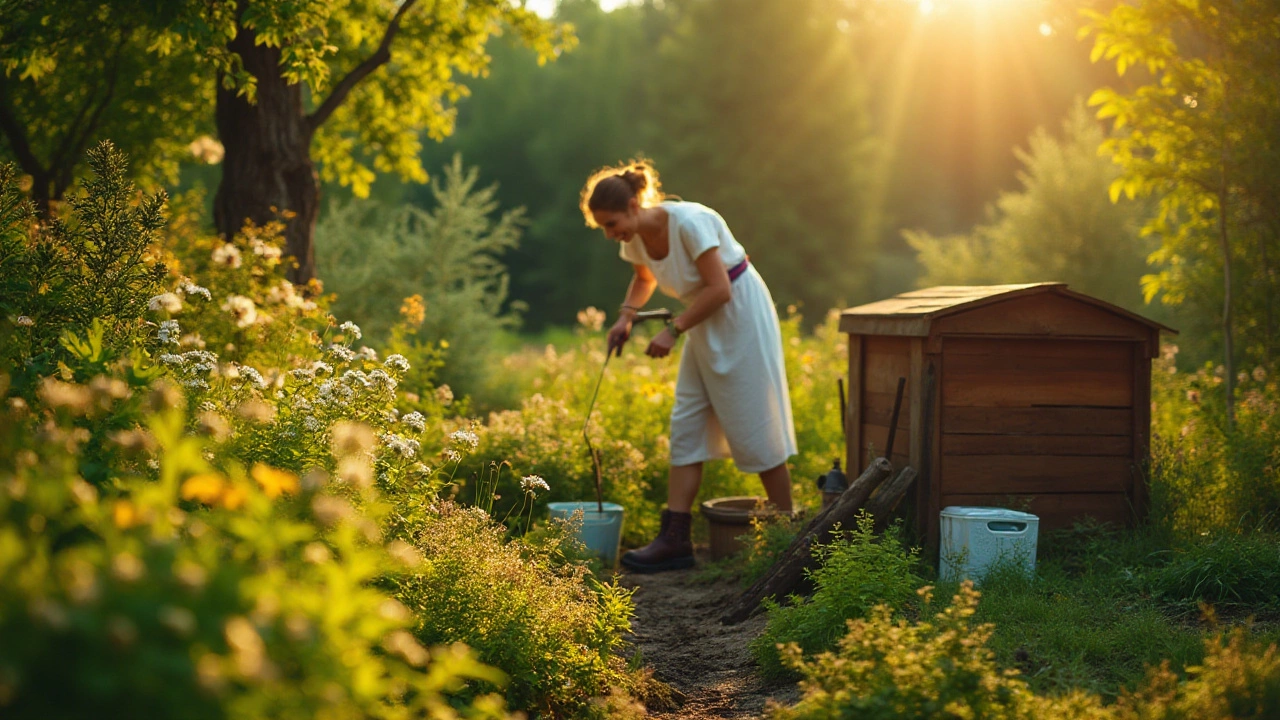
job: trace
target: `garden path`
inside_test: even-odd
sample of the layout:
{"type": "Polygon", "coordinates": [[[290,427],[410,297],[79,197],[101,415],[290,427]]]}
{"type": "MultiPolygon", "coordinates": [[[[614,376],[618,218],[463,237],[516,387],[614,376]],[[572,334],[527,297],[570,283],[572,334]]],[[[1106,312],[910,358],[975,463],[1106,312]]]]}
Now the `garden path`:
{"type": "MultiPolygon", "coordinates": [[[[723,626],[718,620],[742,588],[730,580],[706,581],[697,568],[650,575],[624,574],[619,580],[624,587],[633,588],[636,612],[630,640],[656,678],[675,689],[674,709],[650,709],[650,717],[687,720],[708,720],[714,718],[759,718],[769,698],[788,704],[798,700],[798,688],[795,684],[771,685],[764,683],[756,672],[749,644],[765,627],[765,618],[762,614],[736,626],[723,626]]],[[[699,556],[700,565],[707,559],[699,556]]]]}

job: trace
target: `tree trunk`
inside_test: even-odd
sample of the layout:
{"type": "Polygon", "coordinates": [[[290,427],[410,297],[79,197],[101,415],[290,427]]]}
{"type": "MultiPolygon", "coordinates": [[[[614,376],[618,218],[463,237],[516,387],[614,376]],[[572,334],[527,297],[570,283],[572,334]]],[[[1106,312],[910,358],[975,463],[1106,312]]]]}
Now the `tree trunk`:
{"type": "Polygon", "coordinates": [[[302,284],[315,276],[313,239],[320,197],[318,178],[310,154],[312,132],[307,121],[301,84],[289,84],[280,73],[280,49],[256,44],[254,30],[241,26],[228,49],[242,57],[245,69],[257,79],[256,103],[219,85],[216,108],[216,126],[225,150],[221,179],[214,201],[214,223],[219,233],[228,239],[241,230],[246,220],[261,224],[281,218],[287,211],[285,252],[298,262],[289,278],[302,284]]]}

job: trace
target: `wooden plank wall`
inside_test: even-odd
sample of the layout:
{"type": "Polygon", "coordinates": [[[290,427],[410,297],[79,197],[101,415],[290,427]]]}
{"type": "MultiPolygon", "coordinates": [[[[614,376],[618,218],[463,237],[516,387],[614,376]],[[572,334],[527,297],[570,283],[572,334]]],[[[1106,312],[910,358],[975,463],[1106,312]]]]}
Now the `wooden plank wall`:
{"type": "MultiPolygon", "coordinates": [[[[861,336],[862,355],[861,400],[857,413],[860,454],[853,473],[861,472],[874,458],[882,455],[887,445],[890,424],[898,379],[903,376],[908,379],[899,415],[891,462],[898,468],[908,465],[911,444],[913,384],[911,373],[911,343],[920,339],[889,336],[861,336]]],[[[851,402],[856,402],[858,395],[851,395],[851,402]]]]}
{"type": "Polygon", "coordinates": [[[1009,505],[1029,502],[1030,511],[1040,516],[1042,528],[1064,527],[1086,514],[1101,520],[1124,522],[1129,518],[1133,488],[1134,429],[1143,412],[1135,413],[1134,402],[1138,373],[1135,343],[1117,340],[983,339],[947,338],[943,343],[940,494],[942,505],[1009,505]]]}

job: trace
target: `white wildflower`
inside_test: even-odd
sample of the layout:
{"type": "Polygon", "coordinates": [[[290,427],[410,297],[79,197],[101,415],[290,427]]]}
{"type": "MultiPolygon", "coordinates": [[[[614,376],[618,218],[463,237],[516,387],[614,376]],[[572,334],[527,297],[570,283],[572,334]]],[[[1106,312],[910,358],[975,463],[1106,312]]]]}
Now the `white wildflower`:
{"type": "Polygon", "coordinates": [[[198,407],[199,410],[203,412],[213,412],[217,410],[216,406],[213,402],[209,401],[203,401],[198,407]]]}
{"type": "Polygon", "coordinates": [[[180,383],[185,387],[197,390],[209,390],[210,388],[209,384],[204,380],[199,378],[188,378],[180,383]]]}
{"type": "Polygon", "coordinates": [[[252,251],[257,255],[262,257],[268,261],[278,261],[282,255],[282,251],[280,247],[255,238],[251,242],[252,251]]]}
{"type": "Polygon", "coordinates": [[[538,491],[550,491],[548,483],[541,477],[537,475],[526,475],[521,480],[521,489],[526,493],[536,496],[538,491]]]}
{"type": "Polygon", "coordinates": [[[342,376],[341,381],[349,386],[354,387],[358,385],[364,388],[370,388],[372,384],[369,377],[362,371],[356,370],[346,370],[342,376]]]}
{"type": "Polygon", "coordinates": [[[224,243],[212,251],[212,259],[215,264],[225,265],[233,269],[239,268],[242,263],[242,257],[239,249],[230,243],[224,243]]]}
{"type": "Polygon", "coordinates": [[[473,432],[465,430],[460,430],[453,432],[450,436],[450,441],[455,445],[463,447],[469,451],[473,451],[478,447],[479,439],[477,435],[473,432]]]}
{"type": "Polygon", "coordinates": [[[346,347],[335,343],[329,345],[327,349],[329,353],[342,362],[350,362],[356,358],[355,353],[346,347]]]}
{"type": "Polygon", "coordinates": [[[254,324],[257,319],[257,311],[254,302],[248,297],[233,294],[227,297],[221,307],[235,317],[237,327],[243,328],[254,324]]]}
{"type": "Polygon", "coordinates": [[[420,433],[425,431],[426,425],[425,417],[418,411],[407,413],[400,421],[409,426],[414,432],[420,433]]]}
{"type": "Polygon", "coordinates": [[[186,280],[179,286],[178,291],[183,297],[198,296],[207,301],[211,301],[212,297],[210,292],[207,288],[200,286],[186,280]]]}
{"type": "Polygon", "coordinates": [[[410,365],[407,359],[402,354],[392,354],[386,358],[383,365],[399,372],[405,372],[409,370],[410,365]]]}
{"type": "Polygon", "coordinates": [[[357,355],[360,359],[370,361],[377,361],[378,358],[376,350],[367,346],[363,346],[357,351],[357,355]]]}
{"type": "Polygon", "coordinates": [[[32,318],[28,316],[23,315],[16,318],[16,323],[20,326],[29,327],[34,325],[34,322],[32,318]]]}
{"type": "Polygon", "coordinates": [[[457,451],[450,448],[441,452],[446,462],[459,462],[461,459],[461,455],[457,451]]]}
{"type": "Polygon", "coordinates": [[[189,144],[188,150],[195,158],[207,164],[215,165],[221,162],[225,155],[225,149],[221,142],[208,135],[201,135],[189,144]]]}
{"type": "Polygon", "coordinates": [[[322,361],[316,361],[312,363],[311,368],[317,377],[321,375],[332,375],[334,371],[332,366],[322,361]]]}
{"type": "Polygon", "coordinates": [[[409,459],[414,458],[420,449],[420,443],[416,440],[389,433],[384,433],[379,437],[383,444],[402,458],[409,459]]]}
{"type": "Polygon", "coordinates": [[[292,407],[296,410],[302,412],[308,411],[312,409],[312,405],[306,398],[299,395],[293,398],[292,407]]]}
{"type": "Polygon", "coordinates": [[[182,303],[180,298],[174,293],[170,292],[166,292],[151,298],[148,303],[148,309],[151,311],[164,311],[170,313],[178,313],[182,308],[182,303]]]}
{"type": "Polygon", "coordinates": [[[377,385],[381,386],[388,391],[394,391],[398,385],[398,382],[384,371],[379,369],[375,369],[369,373],[368,378],[377,385]]]}
{"type": "Polygon", "coordinates": [[[297,298],[294,285],[287,280],[281,280],[278,284],[271,287],[268,291],[266,297],[267,303],[292,305],[294,300],[297,298]]]}
{"type": "Polygon", "coordinates": [[[345,333],[349,333],[357,340],[362,339],[362,333],[359,327],[354,322],[346,321],[339,326],[339,329],[345,333]]]}
{"type": "Polygon", "coordinates": [[[301,384],[308,384],[314,380],[316,374],[313,369],[305,368],[301,368],[292,370],[287,373],[301,384]]]}
{"type": "Polygon", "coordinates": [[[450,405],[454,400],[454,395],[449,385],[443,384],[436,388],[435,394],[437,402],[444,406],[450,405]]]}
{"type": "Polygon", "coordinates": [[[161,343],[166,345],[171,344],[178,345],[181,333],[178,321],[170,319],[161,323],[158,333],[158,339],[161,343]]]}
{"type": "Polygon", "coordinates": [[[186,363],[186,359],[183,355],[168,353],[164,353],[159,356],[158,361],[162,364],[168,366],[179,366],[186,363]]]}
{"type": "Polygon", "coordinates": [[[257,389],[262,390],[266,388],[267,384],[264,378],[258,370],[250,366],[239,366],[240,372],[247,382],[257,389]]]}
{"type": "Polygon", "coordinates": [[[590,331],[600,331],[606,318],[605,312],[592,306],[577,312],[577,322],[584,328],[590,331]]]}
{"type": "Polygon", "coordinates": [[[308,415],[303,417],[302,423],[305,429],[311,432],[319,432],[323,427],[322,422],[315,417],[310,415],[308,415]]]}

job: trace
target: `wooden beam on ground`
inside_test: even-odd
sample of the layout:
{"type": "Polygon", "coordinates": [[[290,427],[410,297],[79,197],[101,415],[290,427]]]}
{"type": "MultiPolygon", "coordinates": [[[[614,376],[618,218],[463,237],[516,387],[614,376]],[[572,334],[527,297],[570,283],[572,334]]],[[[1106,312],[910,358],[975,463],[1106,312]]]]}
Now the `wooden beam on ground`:
{"type": "Polygon", "coordinates": [[[818,514],[793,541],[786,551],[764,576],[744,592],[721,620],[724,624],[736,624],[745,620],[757,611],[762,600],[767,597],[784,598],[795,591],[814,562],[812,550],[814,546],[830,542],[832,528],[838,523],[846,527],[851,526],[857,513],[883,481],[893,473],[893,466],[884,458],[876,458],[837,500],[818,514]]]}

